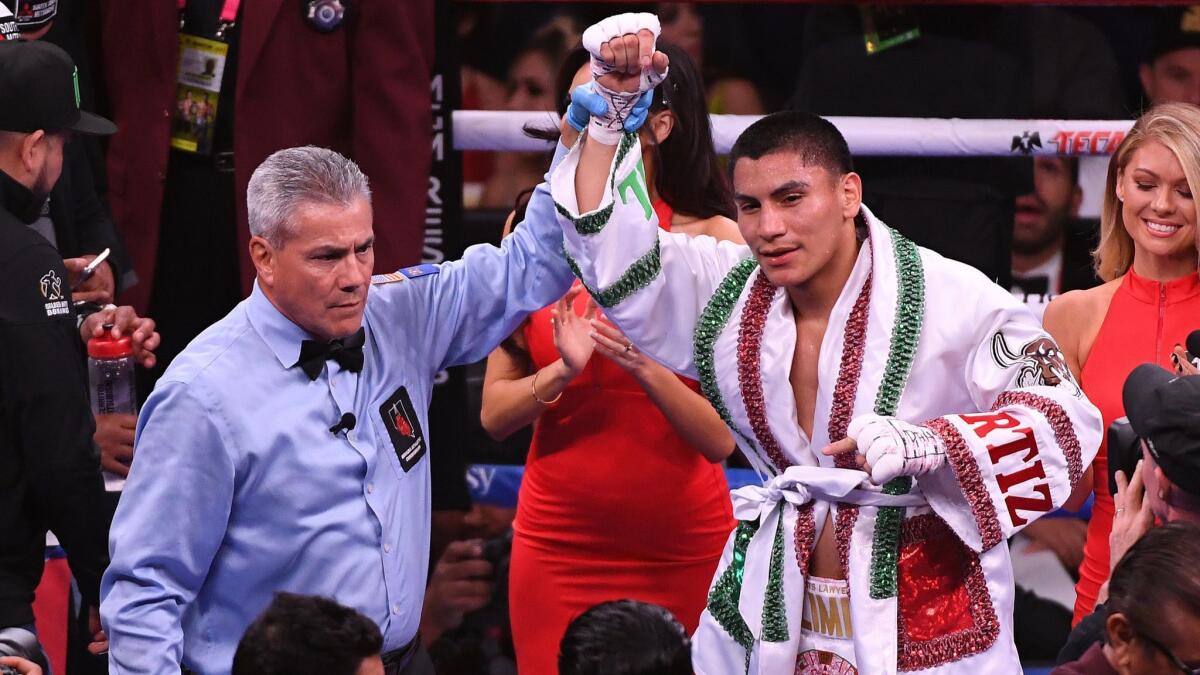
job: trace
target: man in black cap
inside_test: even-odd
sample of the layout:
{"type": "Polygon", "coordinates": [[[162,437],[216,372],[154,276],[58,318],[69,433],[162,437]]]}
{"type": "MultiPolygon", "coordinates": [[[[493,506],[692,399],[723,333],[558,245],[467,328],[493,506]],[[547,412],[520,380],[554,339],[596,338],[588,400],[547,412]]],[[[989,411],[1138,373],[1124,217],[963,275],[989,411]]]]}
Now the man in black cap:
{"type": "Polygon", "coordinates": [[[129,308],[106,307],[79,324],[70,298],[72,281],[58,252],[28,225],[38,217],[61,172],[63,147],[72,133],[109,134],[116,130],[112,122],[79,110],[77,72],[67,53],[45,42],[0,42],[0,120],[0,533],[0,628],[17,628],[35,632],[31,603],[42,572],[46,531],[52,528],[67,553],[70,566],[95,620],[100,576],[106,563],[107,529],[103,519],[103,485],[92,440],[93,426],[80,339],[101,333],[103,324],[116,324],[115,332],[132,336],[136,358],[146,365],[154,363],[151,351],[159,341],[152,322],[137,318],[129,308]]]}
{"type": "Polygon", "coordinates": [[[1158,9],[1154,24],[1152,37],[1143,56],[1139,71],[1142,87],[1150,105],[1168,102],[1182,102],[1200,105],[1200,6],[1158,9]]]}
{"type": "MultiPolygon", "coordinates": [[[[1123,402],[1130,425],[1141,441],[1144,462],[1140,469],[1145,485],[1145,500],[1133,494],[1134,482],[1130,481],[1130,493],[1123,503],[1116,503],[1117,517],[1124,515],[1136,518],[1135,512],[1141,512],[1145,525],[1150,526],[1150,514],[1160,521],[1188,520],[1200,524],[1200,376],[1179,377],[1153,364],[1143,364],[1134,370],[1126,380],[1123,391],[1123,402]]],[[[1113,551],[1113,559],[1117,560],[1124,551],[1113,551]]],[[[1114,521],[1114,532],[1119,533],[1114,521]]],[[[1145,529],[1134,533],[1140,535],[1145,529]]]]}
{"type": "MultiPolygon", "coordinates": [[[[1141,364],[1128,376],[1123,387],[1123,404],[1129,424],[1138,437],[1143,457],[1130,479],[1118,472],[1113,526],[1110,538],[1110,559],[1113,566],[1154,524],[1180,521],[1200,524],[1200,375],[1177,376],[1155,364],[1141,364]]],[[[1097,605],[1095,612],[1081,621],[1072,632],[1057,661],[1062,663],[1079,658],[1091,645],[1102,639],[1107,611],[1104,603],[1097,605]]],[[[1107,583],[1101,590],[1100,597],[1103,602],[1107,595],[1107,583]]]]}

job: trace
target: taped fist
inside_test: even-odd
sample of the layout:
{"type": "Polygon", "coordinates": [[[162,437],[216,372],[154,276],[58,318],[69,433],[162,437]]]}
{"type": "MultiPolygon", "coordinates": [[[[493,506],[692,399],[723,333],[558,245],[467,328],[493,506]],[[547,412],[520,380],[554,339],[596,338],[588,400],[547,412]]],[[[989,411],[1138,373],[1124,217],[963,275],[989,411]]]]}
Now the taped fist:
{"type": "Polygon", "coordinates": [[[912,424],[896,418],[869,414],[853,418],[847,430],[847,437],[855,442],[859,453],[865,461],[864,470],[869,472],[873,484],[882,485],[899,476],[920,476],[939,469],[946,461],[945,447],[940,437],[929,428],[912,424]]]}
{"type": "MultiPolygon", "coordinates": [[[[657,17],[648,13],[626,13],[607,18],[588,28],[582,38],[583,45],[591,55],[591,67],[594,81],[592,92],[605,102],[604,113],[592,113],[588,137],[607,145],[616,145],[624,131],[632,131],[625,123],[634,116],[636,106],[642,102],[643,97],[666,78],[669,63],[666,55],[654,48],[661,29],[657,17]]],[[[599,109],[599,105],[591,107],[584,106],[590,111],[599,109]]]]}

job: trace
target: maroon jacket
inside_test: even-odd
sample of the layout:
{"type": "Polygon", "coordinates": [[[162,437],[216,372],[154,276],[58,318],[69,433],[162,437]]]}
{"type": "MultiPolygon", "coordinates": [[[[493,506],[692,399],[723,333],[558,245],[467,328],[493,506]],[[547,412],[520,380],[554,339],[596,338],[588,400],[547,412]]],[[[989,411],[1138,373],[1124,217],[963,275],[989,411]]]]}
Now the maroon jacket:
{"type": "Polygon", "coordinates": [[[1051,671],[1051,675],[1117,675],[1117,671],[1110,665],[1103,652],[1103,645],[1098,643],[1092,646],[1079,660],[1063,664],[1051,671]]]}
{"type": "MultiPolygon", "coordinates": [[[[271,152],[305,144],[329,147],[354,158],[371,181],[374,208],[376,269],[391,270],[420,261],[423,242],[425,201],[431,152],[430,70],[433,53],[433,0],[355,0],[343,26],[330,34],[319,34],[305,23],[297,0],[242,0],[234,137],[236,197],[241,272],[247,293],[255,272],[249,259],[245,191],[251,173],[271,152]]],[[[141,281],[121,298],[144,313],[148,308],[156,255],[174,101],[178,52],[178,9],[176,0],[105,0],[101,9],[103,61],[112,117],[120,129],[111,141],[108,154],[110,208],[141,281]]]]}

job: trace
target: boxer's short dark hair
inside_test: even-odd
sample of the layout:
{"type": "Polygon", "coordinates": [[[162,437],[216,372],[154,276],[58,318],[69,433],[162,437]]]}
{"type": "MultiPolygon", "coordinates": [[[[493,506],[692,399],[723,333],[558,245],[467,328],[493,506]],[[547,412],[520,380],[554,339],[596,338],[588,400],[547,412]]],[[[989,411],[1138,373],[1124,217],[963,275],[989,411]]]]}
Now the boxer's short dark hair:
{"type": "Polygon", "coordinates": [[[850,173],[853,169],[852,157],[845,139],[839,130],[827,120],[815,114],[797,111],[784,111],[765,116],[748,127],[736,140],[730,152],[728,166],[731,179],[738,160],[744,158],[755,160],[776,152],[792,152],[800,155],[804,164],[821,166],[838,176],[850,173]]]}

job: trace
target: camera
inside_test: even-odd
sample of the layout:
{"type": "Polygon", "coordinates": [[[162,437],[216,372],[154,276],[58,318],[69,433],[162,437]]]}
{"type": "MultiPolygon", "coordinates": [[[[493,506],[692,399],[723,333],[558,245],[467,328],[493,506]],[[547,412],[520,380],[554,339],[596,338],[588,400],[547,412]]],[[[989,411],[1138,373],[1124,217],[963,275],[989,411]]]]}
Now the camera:
{"type": "Polygon", "coordinates": [[[1115,420],[1109,427],[1107,433],[1108,479],[1109,493],[1114,495],[1118,492],[1115,477],[1117,471],[1122,471],[1128,481],[1142,456],[1140,439],[1134,431],[1129,421],[1125,416],[1115,420]]]}
{"type": "Polygon", "coordinates": [[[481,557],[492,565],[493,573],[493,582],[500,582],[507,578],[507,570],[512,548],[512,541],[513,533],[511,528],[504,533],[483,543],[481,557]]]}
{"type": "MultiPolygon", "coordinates": [[[[26,659],[38,665],[44,673],[49,669],[36,635],[29,631],[18,627],[0,628],[0,656],[13,656],[26,659]]],[[[20,675],[19,671],[7,666],[0,666],[0,675],[20,675]]]]}

